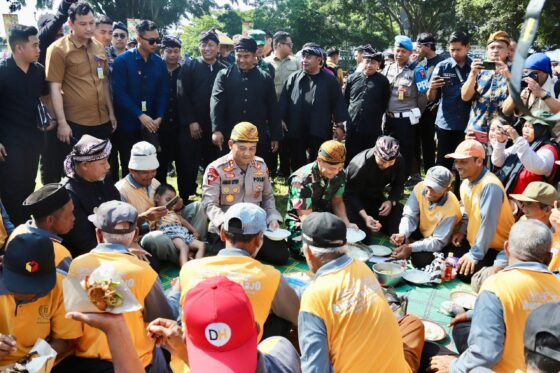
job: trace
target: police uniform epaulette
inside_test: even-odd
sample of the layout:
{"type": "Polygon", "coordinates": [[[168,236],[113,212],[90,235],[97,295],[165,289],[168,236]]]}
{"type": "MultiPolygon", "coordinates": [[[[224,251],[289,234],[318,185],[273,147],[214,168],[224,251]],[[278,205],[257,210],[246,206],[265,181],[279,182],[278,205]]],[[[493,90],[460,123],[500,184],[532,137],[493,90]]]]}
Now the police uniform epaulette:
{"type": "Polygon", "coordinates": [[[265,163],[264,159],[260,157],[256,156],[255,155],[254,160],[262,163],[265,163]]]}

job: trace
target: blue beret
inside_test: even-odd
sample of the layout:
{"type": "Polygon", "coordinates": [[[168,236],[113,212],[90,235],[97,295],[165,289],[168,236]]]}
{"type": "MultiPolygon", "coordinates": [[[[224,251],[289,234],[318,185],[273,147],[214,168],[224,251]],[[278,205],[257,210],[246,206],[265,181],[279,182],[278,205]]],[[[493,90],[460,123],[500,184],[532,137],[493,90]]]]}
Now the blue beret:
{"type": "Polygon", "coordinates": [[[406,49],[410,51],[413,51],[413,44],[412,40],[408,37],[403,35],[398,35],[395,37],[395,41],[394,46],[397,47],[401,47],[406,49]]]}
{"type": "Polygon", "coordinates": [[[551,62],[550,58],[544,53],[535,53],[525,59],[524,68],[538,70],[546,72],[548,75],[552,75],[552,71],[551,62]]]}

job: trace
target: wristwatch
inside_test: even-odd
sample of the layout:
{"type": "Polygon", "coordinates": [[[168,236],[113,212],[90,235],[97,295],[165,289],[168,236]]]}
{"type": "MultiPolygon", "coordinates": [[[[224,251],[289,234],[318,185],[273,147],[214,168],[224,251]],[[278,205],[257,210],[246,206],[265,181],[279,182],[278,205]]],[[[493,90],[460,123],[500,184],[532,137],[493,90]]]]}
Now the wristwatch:
{"type": "Polygon", "coordinates": [[[546,94],[540,98],[543,100],[545,100],[552,97],[553,96],[549,93],[551,92],[546,91],[546,94]]]}

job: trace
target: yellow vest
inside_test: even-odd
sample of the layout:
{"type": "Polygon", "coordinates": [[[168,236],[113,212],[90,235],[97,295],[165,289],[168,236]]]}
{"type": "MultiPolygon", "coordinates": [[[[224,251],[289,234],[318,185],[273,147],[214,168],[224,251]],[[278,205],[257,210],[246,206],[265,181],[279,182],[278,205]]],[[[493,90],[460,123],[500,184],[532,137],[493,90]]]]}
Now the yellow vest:
{"type": "Polygon", "coordinates": [[[326,325],[330,360],[335,372],[351,373],[372,372],[411,372],[411,369],[405,360],[402,339],[397,321],[385,299],[379,283],[371,271],[364,263],[353,260],[350,264],[341,269],[321,275],[314,280],[305,291],[301,300],[300,312],[307,312],[321,318],[326,325]]]}
{"type": "Polygon", "coordinates": [[[560,238],[558,233],[554,231],[553,236],[553,240],[551,252],[552,252],[552,258],[548,268],[551,272],[555,272],[559,270],[560,270],[560,238]]]}
{"type": "MultiPolygon", "coordinates": [[[[55,266],[58,268],[63,261],[72,259],[71,253],[58,241],[52,240],[54,249],[55,261],[55,266]]],[[[8,240],[9,243],[15,236],[22,234],[31,233],[31,232],[27,224],[22,224],[16,227],[8,240]]]]}
{"type": "Polygon", "coordinates": [[[189,261],[182,268],[180,272],[181,296],[181,306],[184,302],[186,293],[200,282],[206,279],[217,276],[224,276],[233,281],[242,285],[251,303],[254,313],[255,321],[259,323],[260,329],[258,338],[259,342],[262,336],[264,324],[268,317],[271,309],[272,302],[275,296],[280,280],[280,272],[270,265],[265,265],[254,259],[246,256],[220,255],[189,261]]]}
{"type": "Polygon", "coordinates": [[[523,336],[526,320],[531,312],[542,304],[560,301],[560,282],[553,274],[518,268],[500,272],[488,278],[481,287],[481,291],[487,290],[495,294],[499,299],[503,307],[505,327],[506,331],[502,359],[496,366],[492,367],[493,371],[508,373],[513,372],[517,369],[524,369],[526,365],[524,359],[524,345],[523,336]]]}
{"type": "Polygon", "coordinates": [[[0,248],[5,247],[3,246],[7,243],[6,241],[8,237],[7,232],[4,225],[3,219],[1,215],[1,210],[0,212],[0,248]]]}
{"type": "Polygon", "coordinates": [[[128,181],[128,176],[118,181],[115,185],[118,190],[122,196],[124,196],[125,200],[130,204],[137,210],[139,214],[144,212],[148,210],[149,208],[154,207],[154,197],[155,191],[160,184],[161,183],[154,178],[149,189],[149,195],[143,187],[137,188],[128,181]]]}
{"type": "Polygon", "coordinates": [[[420,182],[415,187],[413,192],[418,202],[420,212],[419,225],[419,229],[424,238],[430,237],[434,232],[442,220],[451,217],[456,217],[456,224],[460,224],[462,216],[459,202],[455,195],[451,192],[447,192],[447,201],[442,205],[435,204],[430,210],[430,203],[423,194],[424,187],[424,183],[420,182]]]}
{"type": "Polygon", "coordinates": [[[511,210],[505,190],[499,179],[490,171],[486,171],[486,173],[478,183],[472,185],[468,180],[464,180],[460,188],[461,199],[467,215],[468,215],[467,238],[470,245],[474,245],[481,224],[480,207],[480,196],[484,187],[489,184],[495,184],[503,191],[503,199],[500,213],[499,222],[497,226],[496,233],[489,247],[496,250],[501,251],[504,243],[508,238],[510,227],[514,224],[515,220],[511,210]]]}
{"type": "MultiPolygon", "coordinates": [[[[127,284],[141,306],[144,307],[144,301],[157,279],[157,275],[147,262],[142,261],[131,255],[117,252],[90,252],[74,259],[70,265],[69,276],[78,275],[83,276],[88,275],[101,265],[107,263],[111,264],[127,284]]],[[[154,346],[154,341],[147,336],[146,329],[147,325],[144,321],[142,310],[124,313],[124,317],[132,338],[135,348],[144,367],[151,363],[154,346]]],[[[75,356],[113,361],[105,334],[98,329],[83,324],[83,336],[77,341],[75,356]]]]}

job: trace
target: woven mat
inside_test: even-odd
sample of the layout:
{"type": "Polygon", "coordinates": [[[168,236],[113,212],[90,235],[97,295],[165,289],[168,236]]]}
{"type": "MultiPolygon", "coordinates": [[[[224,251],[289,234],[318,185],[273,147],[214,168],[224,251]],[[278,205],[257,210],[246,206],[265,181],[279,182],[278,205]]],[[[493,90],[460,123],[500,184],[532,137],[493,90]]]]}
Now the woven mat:
{"type": "MultiPolygon", "coordinates": [[[[436,286],[415,286],[402,281],[396,290],[399,295],[407,295],[409,299],[408,312],[417,316],[417,317],[437,323],[445,329],[447,337],[440,343],[451,349],[456,350],[450,337],[450,330],[448,326],[451,318],[439,312],[439,308],[442,302],[450,299],[449,294],[451,290],[459,290],[472,291],[471,287],[457,280],[453,280],[436,286]]],[[[288,264],[284,266],[277,266],[275,267],[283,273],[310,271],[305,261],[300,261],[290,258],[288,264]]],[[[160,272],[160,276],[164,289],[169,289],[171,280],[179,275],[179,268],[174,266],[166,266],[160,272]]],[[[393,248],[387,236],[379,234],[372,238],[370,244],[384,245],[393,248]]]]}

